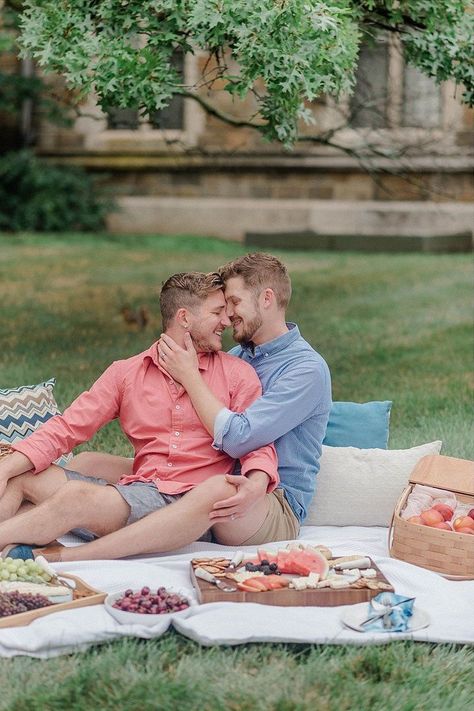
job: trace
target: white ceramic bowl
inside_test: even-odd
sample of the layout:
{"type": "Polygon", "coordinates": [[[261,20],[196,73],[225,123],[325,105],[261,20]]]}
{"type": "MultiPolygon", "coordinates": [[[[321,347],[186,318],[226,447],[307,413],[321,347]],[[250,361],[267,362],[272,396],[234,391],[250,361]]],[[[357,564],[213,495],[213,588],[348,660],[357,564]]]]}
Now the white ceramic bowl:
{"type": "MultiPolygon", "coordinates": [[[[113,607],[113,604],[124,595],[124,591],[107,595],[104,602],[107,612],[121,624],[132,624],[153,627],[160,624],[169,625],[172,619],[177,618],[185,619],[190,613],[191,607],[196,604],[192,599],[187,591],[179,590],[169,587],[166,591],[179,594],[188,600],[190,606],[185,609],[175,612],[156,614],[146,614],[126,611],[113,607]]],[[[134,593],[140,590],[133,590],[134,593]]]]}

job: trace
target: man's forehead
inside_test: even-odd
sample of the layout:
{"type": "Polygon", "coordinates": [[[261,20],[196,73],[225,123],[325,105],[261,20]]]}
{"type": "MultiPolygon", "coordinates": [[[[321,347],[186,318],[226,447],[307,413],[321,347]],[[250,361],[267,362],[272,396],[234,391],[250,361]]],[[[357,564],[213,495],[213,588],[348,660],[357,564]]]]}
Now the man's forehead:
{"type": "Polygon", "coordinates": [[[224,289],[225,294],[225,298],[227,299],[233,296],[239,296],[241,297],[249,291],[245,284],[241,276],[235,276],[237,277],[232,277],[226,281],[224,289]]]}
{"type": "Polygon", "coordinates": [[[219,289],[209,294],[205,301],[206,305],[212,308],[225,305],[225,299],[223,290],[219,289]]]}

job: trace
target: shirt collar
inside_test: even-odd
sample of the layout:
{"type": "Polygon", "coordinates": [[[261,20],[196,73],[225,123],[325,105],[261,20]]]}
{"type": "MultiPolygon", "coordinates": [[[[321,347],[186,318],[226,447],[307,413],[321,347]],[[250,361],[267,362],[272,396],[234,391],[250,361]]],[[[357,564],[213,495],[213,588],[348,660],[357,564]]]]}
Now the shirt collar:
{"type": "MultiPolygon", "coordinates": [[[[158,341],[154,342],[148,350],[144,352],[144,359],[150,358],[157,367],[161,369],[158,358],[158,341]]],[[[211,359],[213,355],[212,353],[198,353],[199,371],[207,371],[209,368],[211,359]]]]}
{"type": "Polygon", "coordinates": [[[294,322],[286,322],[289,331],[265,343],[255,346],[251,343],[242,345],[243,350],[247,351],[252,358],[260,355],[270,355],[285,348],[297,340],[300,336],[299,328],[294,322]]]}

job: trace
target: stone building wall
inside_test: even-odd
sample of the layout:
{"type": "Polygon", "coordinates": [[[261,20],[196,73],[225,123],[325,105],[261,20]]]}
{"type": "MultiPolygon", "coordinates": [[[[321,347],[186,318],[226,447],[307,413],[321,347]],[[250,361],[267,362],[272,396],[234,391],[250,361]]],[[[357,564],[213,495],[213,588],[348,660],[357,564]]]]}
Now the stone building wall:
{"type": "MultiPolygon", "coordinates": [[[[162,197],[201,197],[348,200],[395,200],[472,201],[474,194],[474,112],[462,106],[451,84],[438,87],[412,69],[405,67],[399,49],[390,42],[363,56],[355,97],[335,103],[329,100],[311,105],[319,131],[341,125],[335,137],[339,144],[358,149],[369,143],[389,156],[403,148],[403,157],[394,160],[380,155],[359,161],[346,153],[315,142],[299,142],[292,151],[264,141],[255,130],[233,127],[207,114],[193,100],[185,99],[179,127],[158,129],[144,122],[136,129],[110,126],[91,98],[83,108],[84,116],[76,121],[74,127],[67,129],[43,123],[39,131],[38,151],[56,161],[83,165],[93,171],[106,171],[117,194],[162,197]],[[373,102],[377,110],[371,115],[368,94],[385,86],[387,91],[373,102]],[[375,73],[375,67],[382,68],[384,75],[373,78],[373,86],[365,83],[364,73],[375,73]],[[386,63],[379,60],[382,51],[386,63]]],[[[255,110],[251,98],[238,102],[225,92],[209,91],[205,96],[207,101],[232,118],[245,119],[255,110]]],[[[193,83],[208,58],[203,55],[186,59],[184,71],[187,83],[193,83]]],[[[301,134],[314,132],[314,127],[301,126],[301,134]]]]}

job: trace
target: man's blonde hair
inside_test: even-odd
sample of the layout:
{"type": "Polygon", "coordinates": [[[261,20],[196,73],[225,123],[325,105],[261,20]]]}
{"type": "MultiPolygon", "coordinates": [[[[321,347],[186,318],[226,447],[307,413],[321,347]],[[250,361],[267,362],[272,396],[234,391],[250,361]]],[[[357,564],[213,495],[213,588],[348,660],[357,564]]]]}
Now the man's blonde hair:
{"type": "Polygon", "coordinates": [[[199,307],[204,300],[213,292],[223,289],[223,280],[217,272],[206,273],[200,272],[175,273],[163,283],[159,298],[163,329],[167,328],[179,309],[184,308],[194,310],[199,307]]]}
{"type": "Polygon", "coordinates": [[[278,259],[270,254],[256,252],[237,258],[219,268],[218,272],[224,283],[229,279],[235,277],[241,277],[246,287],[250,289],[256,297],[266,288],[270,288],[274,291],[279,309],[286,309],[291,297],[291,281],[286,266],[278,259]]]}

